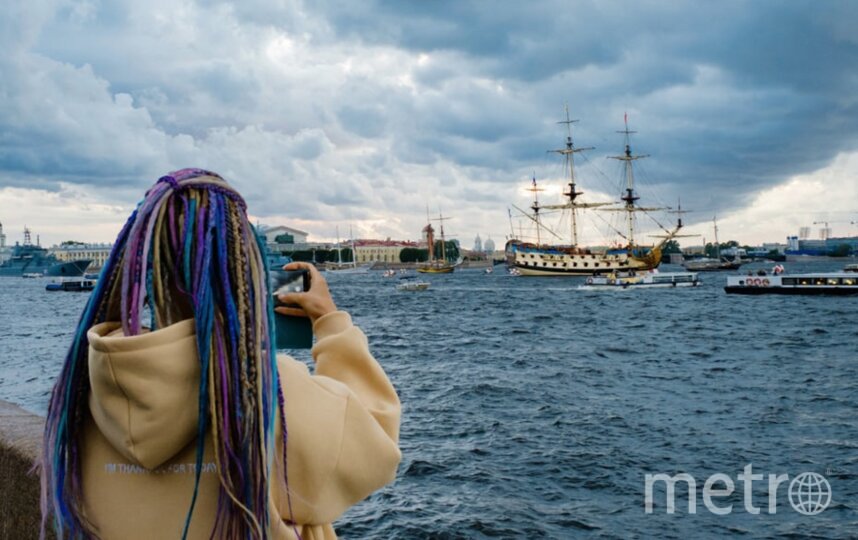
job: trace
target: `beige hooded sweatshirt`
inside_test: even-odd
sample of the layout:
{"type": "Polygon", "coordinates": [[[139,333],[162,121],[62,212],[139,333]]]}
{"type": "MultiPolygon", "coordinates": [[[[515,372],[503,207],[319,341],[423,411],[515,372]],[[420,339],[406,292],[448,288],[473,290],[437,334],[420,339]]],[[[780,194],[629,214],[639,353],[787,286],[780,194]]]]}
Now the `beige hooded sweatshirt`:
{"type": "MultiPolygon", "coordinates": [[[[181,535],[194,488],[199,373],[193,319],[138,336],[124,337],[118,323],[102,323],[89,330],[90,417],[86,418],[83,454],[83,486],[85,514],[103,540],[178,539],[181,535]]],[[[336,539],[331,523],[347,509],[393,479],[401,456],[398,446],[400,404],[394,388],[369,351],[366,338],[345,312],[335,312],[319,318],[313,327],[317,342],[312,351],[316,372],[312,376],[305,364],[283,355],[277,359],[285,400],[289,491],[291,495],[291,516],[282,467],[282,436],[278,421],[275,439],[277,446],[269,494],[272,539],[295,539],[295,528],[304,540],[336,539]]],[[[198,497],[188,539],[209,539],[217,505],[218,477],[210,441],[207,437],[198,497]]]]}

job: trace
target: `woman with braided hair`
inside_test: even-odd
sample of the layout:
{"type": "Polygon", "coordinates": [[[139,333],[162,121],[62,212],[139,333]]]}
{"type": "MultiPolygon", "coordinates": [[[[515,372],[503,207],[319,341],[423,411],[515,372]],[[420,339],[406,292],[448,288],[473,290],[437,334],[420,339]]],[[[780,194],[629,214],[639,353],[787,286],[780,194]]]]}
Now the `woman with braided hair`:
{"type": "Polygon", "coordinates": [[[263,248],[248,220],[243,198],[216,173],[188,168],[161,178],[148,192],[121,231],[80,320],[50,400],[41,462],[43,533],[52,526],[59,538],[144,539],[336,539],[331,522],[349,507],[393,479],[400,457],[398,438],[400,407],[396,392],[368,349],[366,338],[345,312],[337,311],[323,278],[312,266],[296,262],[286,268],[307,268],[311,275],[310,291],[289,294],[288,303],[298,305],[313,322],[315,375],[302,363],[274,352],[273,309],[263,248]]]}

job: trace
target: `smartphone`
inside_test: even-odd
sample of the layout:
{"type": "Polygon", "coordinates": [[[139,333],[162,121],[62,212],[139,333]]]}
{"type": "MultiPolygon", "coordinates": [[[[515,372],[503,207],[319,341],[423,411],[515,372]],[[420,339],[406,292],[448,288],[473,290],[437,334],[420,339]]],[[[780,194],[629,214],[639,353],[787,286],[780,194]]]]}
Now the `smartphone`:
{"type": "MultiPolygon", "coordinates": [[[[275,346],[276,350],[291,349],[308,349],[313,347],[313,334],[311,320],[307,317],[283,315],[275,312],[275,346]]],[[[270,278],[270,289],[272,293],[275,307],[299,307],[294,305],[285,304],[278,299],[279,295],[289,292],[306,292],[310,286],[310,279],[308,270],[270,270],[269,274],[270,278]]]]}

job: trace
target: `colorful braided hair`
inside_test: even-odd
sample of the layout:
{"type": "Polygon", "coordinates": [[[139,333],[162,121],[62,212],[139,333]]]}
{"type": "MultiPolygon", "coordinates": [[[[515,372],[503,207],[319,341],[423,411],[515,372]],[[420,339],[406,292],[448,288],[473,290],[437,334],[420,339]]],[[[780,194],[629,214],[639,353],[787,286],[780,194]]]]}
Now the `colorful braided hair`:
{"type": "Polygon", "coordinates": [[[87,331],[99,322],[120,320],[125,335],[141,334],[143,312],[147,308],[152,329],[162,328],[193,316],[195,320],[197,346],[201,368],[195,485],[184,527],[183,538],[187,535],[199,488],[206,432],[210,432],[220,482],[218,503],[212,538],[266,538],[269,530],[268,493],[276,413],[279,408],[283,437],[284,472],[286,447],[285,415],[273,348],[273,314],[268,292],[268,276],[263,246],[247,219],[245,201],[217,174],[198,169],[184,169],[163,177],[148,191],[122,229],[77,326],[76,333],[51,396],[45,427],[42,462],[42,536],[51,515],[58,538],[77,538],[97,535],[83,513],[81,475],[81,443],[89,389],[87,331]]]}

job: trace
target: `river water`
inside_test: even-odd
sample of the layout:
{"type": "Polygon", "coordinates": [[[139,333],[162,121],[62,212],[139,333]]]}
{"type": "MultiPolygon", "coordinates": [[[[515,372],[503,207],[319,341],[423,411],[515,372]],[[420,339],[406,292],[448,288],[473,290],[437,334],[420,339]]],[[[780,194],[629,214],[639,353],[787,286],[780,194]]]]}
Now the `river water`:
{"type": "MultiPolygon", "coordinates": [[[[858,298],[760,297],[726,296],[724,274],[703,274],[704,285],[695,289],[592,292],[577,290],[581,278],[516,278],[499,270],[491,276],[475,270],[428,277],[433,286],[426,292],[396,292],[395,281],[376,274],[331,276],[330,283],[337,305],[351,313],[399,391],[403,405],[402,460],[397,481],[348,512],[335,526],[343,538],[712,538],[730,536],[746,538],[857,538],[858,530],[858,298]],[[797,512],[790,503],[789,483],[804,471],[823,475],[831,487],[831,502],[823,512],[810,516],[797,512]],[[689,512],[686,484],[677,484],[676,513],[668,515],[664,483],[656,483],[652,513],[645,512],[645,475],[686,473],[696,481],[694,514],[689,512]],[[727,515],[716,515],[703,503],[703,483],[717,472],[732,478],[734,494],[712,499],[727,515]],[[748,464],[765,479],[754,481],[748,497],[738,476],[748,464]],[[776,491],[768,489],[769,475],[789,475],[776,491]]],[[[44,415],[48,393],[85,301],[85,293],[47,293],[41,280],[0,279],[0,397],[44,415]]],[[[838,266],[786,264],[788,272],[836,270],[838,266]]]]}

